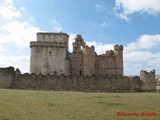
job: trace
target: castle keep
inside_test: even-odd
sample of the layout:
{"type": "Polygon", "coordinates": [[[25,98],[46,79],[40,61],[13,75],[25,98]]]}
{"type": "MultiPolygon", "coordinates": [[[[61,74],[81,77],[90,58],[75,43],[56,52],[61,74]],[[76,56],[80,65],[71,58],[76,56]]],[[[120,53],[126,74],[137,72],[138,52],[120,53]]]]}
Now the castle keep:
{"type": "Polygon", "coordinates": [[[59,74],[66,73],[66,64],[65,60],[67,56],[68,46],[68,40],[69,36],[67,34],[63,33],[37,33],[37,42],[31,42],[30,44],[31,50],[30,67],[30,72],[33,73],[39,74],[40,73],[44,74],[44,75],[49,73],[50,74],[54,74],[52,73],[56,72],[59,74]]]}
{"type": "Polygon", "coordinates": [[[68,41],[69,37],[70,36],[65,33],[59,32],[61,33],[44,33],[41,32],[37,33],[37,41],[34,41],[30,42],[31,53],[30,66],[30,73],[34,73],[38,74],[40,73],[44,75],[49,74],[54,74],[56,73],[58,75],[62,74],[69,75],[75,75],[73,74],[87,76],[96,75],[111,75],[113,74],[118,75],[122,75],[123,77],[123,46],[121,45],[115,45],[114,47],[114,51],[110,50],[111,51],[106,51],[106,53],[101,55],[96,54],[94,46],[89,47],[86,44],[81,36],[82,35],[77,35],[75,39],[75,42],[73,42],[73,52],[71,53],[68,52],[68,41]]]}

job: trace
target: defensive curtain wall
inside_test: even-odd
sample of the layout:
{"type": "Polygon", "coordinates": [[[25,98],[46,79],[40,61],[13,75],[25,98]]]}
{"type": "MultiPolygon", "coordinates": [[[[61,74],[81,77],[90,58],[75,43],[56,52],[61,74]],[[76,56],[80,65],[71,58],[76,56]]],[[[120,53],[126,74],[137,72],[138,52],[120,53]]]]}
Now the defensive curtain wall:
{"type": "Polygon", "coordinates": [[[140,76],[131,77],[121,76],[122,75],[116,76],[117,75],[105,76],[100,75],[84,76],[71,75],[65,76],[64,74],[58,75],[55,74],[51,75],[49,74],[45,75],[39,74],[37,75],[33,73],[34,74],[24,73],[26,74],[21,74],[20,70],[18,69],[15,70],[12,66],[7,68],[0,68],[0,88],[22,89],[46,90],[63,91],[73,91],[94,92],[133,92],[152,91],[156,91],[156,87],[155,72],[154,70],[150,72],[142,71],[140,72],[140,76]]]}

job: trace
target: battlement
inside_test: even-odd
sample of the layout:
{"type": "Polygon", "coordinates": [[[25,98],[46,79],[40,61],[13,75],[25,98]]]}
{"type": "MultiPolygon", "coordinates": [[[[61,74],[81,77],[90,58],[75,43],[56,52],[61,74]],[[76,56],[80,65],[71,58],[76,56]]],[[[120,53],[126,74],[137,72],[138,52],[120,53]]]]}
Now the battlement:
{"type": "Polygon", "coordinates": [[[106,51],[106,56],[114,56],[114,51],[113,50],[110,50],[106,51]]]}
{"type": "Polygon", "coordinates": [[[140,78],[142,81],[142,82],[141,85],[142,83],[141,89],[144,91],[155,91],[156,89],[156,79],[155,70],[154,69],[152,70],[153,71],[147,72],[143,70],[140,71],[140,78]]]}
{"type": "Polygon", "coordinates": [[[114,45],[114,51],[112,50],[105,51],[107,52],[105,54],[97,55],[103,57],[104,56],[108,56],[108,57],[112,56],[116,56],[114,55],[118,52],[115,51],[123,51],[123,46],[121,45],[114,45]]]}
{"type": "Polygon", "coordinates": [[[39,41],[35,42],[37,41],[33,41],[31,42],[30,43],[30,47],[68,47],[67,43],[65,42],[54,42],[56,41],[52,42],[45,42],[39,41]]]}
{"type": "Polygon", "coordinates": [[[155,70],[153,68],[153,70],[149,72],[142,70],[140,72],[140,76],[141,80],[145,81],[149,81],[153,79],[155,79],[155,70]]]}
{"type": "Polygon", "coordinates": [[[101,54],[97,56],[102,57],[108,56],[109,57],[116,55],[114,54],[116,53],[112,50],[108,50],[108,52],[107,50],[105,54],[101,54]]]}
{"type": "Polygon", "coordinates": [[[60,32],[38,32],[37,35],[42,34],[55,35],[65,35],[69,37],[70,36],[66,33],[60,32]]]}
{"type": "Polygon", "coordinates": [[[83,53],[87,53],[92,54],[90,53],[95,53],[95,47],[93,45],[90,47],[87,45],[85,45],[83,51],[83,53]]]}
{"type": "Polygon", "coordinates": [[[123,51],[123,45],[114,45],[114,50],[117,51],[123,51]]]}
{"type": "Polygon", "coordinates": [[[65,33],[61,32],[57,33],[49,32],[38,32],[37,35],[37,41],[41,41],[52,42],[64,42],[68,43],[68,41],[69,35],[65,33]]]}
{"type": "Polygon", "coordinates": [[[71,91],[100,92],[132,92],[151,91],[155,91],[156,85],[153,78],[151,78],[151,82],[147,83],[142,81],[139,76],[131,77],[124,76],[118,75],[119,76],[113,75],[105,75],[107,76],[100,75],[84,76],[70,75],[66,75],[62,74],[58,75],[55,72],[52,76],[51,74],[43,75],[41,73],[37,74],[33,73],[31,74],[27,73],[21,74],[21,71],[18,69],[15,70],[12,66],[8,68],[0,68],[0,88],[24,89],[32,90],[30,89],[39,90],[45,90],[64,91],[71,91]]]}

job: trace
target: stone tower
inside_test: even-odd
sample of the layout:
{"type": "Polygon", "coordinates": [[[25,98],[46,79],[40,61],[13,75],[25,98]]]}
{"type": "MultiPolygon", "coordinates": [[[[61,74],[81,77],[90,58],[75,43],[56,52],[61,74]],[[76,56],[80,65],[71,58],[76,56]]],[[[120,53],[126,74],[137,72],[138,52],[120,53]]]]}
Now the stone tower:
{"type": "Polygon", "coordinates": [[[86,45],[83,50],[83,67],[84,75],[86,75],[90,76],[95,74],[95,50],[94,46],[89,47],[86,45]]]}
{"type": "Polygon", "coordinates": [[[75,42],[73,42],[73,52],[82,52],[83,49],[86,44],[83,40],[84,39],[80,36],[82,35],[77,35],[75,39],[75,42]]]}
{"type": "Polygon", "coordinates": [[[82,35],[77,35],[75,39],[75,42],[73,42],[73,53],[70,54],[69,57],[71,63],[70,66],[71,70],[70,74],[83,75],[84,71],[83,70],[83,50],[86,44],[83,40],[84,39],[80,36],[82,35]]]}
{"type": "Polygon", "coordinates": [[[38,74],[40,73],[44,75],[48,74],[54,74],[55,72],[59,75],[60,74],[62,74],[66,72],[65,69],[65,61],[68,49],[68,40],[69,36],[65,33],[59,32],[61,33],[44,33],[41,32],[37,33],[37,41],[34,41],[30,42],[31,53],[30,62],[30,73],[34,73],[38,74]]]}
{"type": "Polygon", "coordinates": [[[114,45],[115,57],[115,61],[116,65],[115,63],[116,67],[116,74],[118,75],[120,75],[118,74],[123,75],[123,46],[122,45],[118,46],[120,45],[114,45]]]}

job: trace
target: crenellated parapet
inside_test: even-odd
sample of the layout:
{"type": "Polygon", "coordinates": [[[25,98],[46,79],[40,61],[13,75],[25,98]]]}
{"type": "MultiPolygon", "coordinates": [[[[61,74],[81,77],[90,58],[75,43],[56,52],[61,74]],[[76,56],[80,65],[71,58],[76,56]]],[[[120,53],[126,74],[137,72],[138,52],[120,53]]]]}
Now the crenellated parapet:
{"type": "Polygon", "coordinates": [[[142,81],[141,89],[144,91],[155,91],[156,89],[156,79],[155,70],[154,69],[152,70],[153,71],[147,72],[143,70],[141,70],[140,74],[140,78],[142,81]]]}
{"type": "Polygon", "coordinates": [[[48,32],[50,33],[42,32],[38,32],[37,35],[37,41],[42,41],[51,42],[55,42],[53,41],[58,42],[67,42],[68,44],[68,41],[69,35],[65,33],[61,32],[57,33],[48,32]]]}
{"type": "Polygon", "coordinates": [[[93,54],[95,54],[95,47],[93,46],[89,47],[88,45],[85,45],[83,51],[84,54],[86,54],[86,53],[90,55],[93,54]]]}
{"type": "Polygon", "coordinates": [[[117,51],[123,51],[123,45],[114,45],[114,50],[117,51]]]}
{"type": "Polygon", "coordinates": [[[111,57],[115,55],[115,52],[112,50],[108,50],[108,52],[107,50],[105,54],[101,54],[97,56],[104,57],[111,57]]]}
{"type": "Polygon", "coordinates": [[[114,56],[114,51],[113,50],[110,50],[106,51],[106,56],[114,56]]]}
{"type": "Polygon", "coordinates": [[[35,42],[37,41],[33,41],[31,42],[30,43],[30,47],[68,47],[67,43],[65,42],[54,42],[56,41],[52,42],[47,42],[43,41],[45,42],[39,41],[35,42]]]}
{"type": "Polygon", "coordinates": [[[101,57],[105,56],[112,57],[112,56],[116,56],[117,52],[120,53],[123,51],[123,45],[114,45],[114,52],[113,50],[109,50],[105,52],[107,53],[103,54],[97,56],[103,56],[101,57]]]}
{"type": "MultiPolygon", "coordinates": [[[[154,86],[152,82],[148,83],[145,82],[137,76],[133,77],[130,77],[118,75],[104,75],[106,76],[100,75],[96,75],[92,74],[91,76],[66,75],[63,74],[57,75],[55,70],[54,74],[48,74],[44,75],[40,73],[38,74],[33,73],[31,74],[27,73],[21,74],[21,71],[18,69],[15,70],[12,66],[8,68],[0,68],[0,88],[24,89],[32,90],[44,90],[65,91],[71,91],[100,92],[121,92],[119,93],[126,92],[133,92],[150,91],[154,91],[155,89],[155,83],[154,86]]],[[[154,71],[149,73],[144,72],[142,71],[143,74],[154,74],[154,71]]],[[[153,81],[153,79],[152,79],[148,81],[153,81]]]]}

